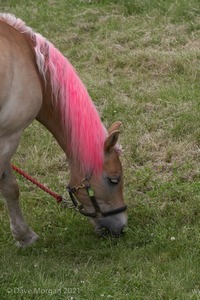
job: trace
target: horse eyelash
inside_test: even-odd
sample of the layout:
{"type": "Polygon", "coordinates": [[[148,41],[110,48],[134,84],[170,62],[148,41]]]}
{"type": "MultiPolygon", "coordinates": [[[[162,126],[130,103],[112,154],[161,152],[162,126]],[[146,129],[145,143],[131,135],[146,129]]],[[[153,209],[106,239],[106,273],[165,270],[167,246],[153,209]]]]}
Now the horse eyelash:
{"type": "Polygon", "coordinates": [[[109,178],[108,176],[108,180],[110,184],[116,185],[120,182],[120,178],[109,178]]]}

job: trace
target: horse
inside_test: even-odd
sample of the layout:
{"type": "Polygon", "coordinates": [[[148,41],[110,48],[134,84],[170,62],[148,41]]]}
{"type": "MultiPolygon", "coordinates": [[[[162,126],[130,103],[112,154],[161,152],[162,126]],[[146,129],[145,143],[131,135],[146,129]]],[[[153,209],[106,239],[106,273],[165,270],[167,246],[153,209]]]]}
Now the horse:
{"type": "Polygon", "coordinates": [[[117,121],[112,124],[110,128],[106,130],[101,120],[96,108],[76,71],[69,61],[54,45],[41,35],[35,32],[20,19],[11,14],[3,13],[0,16],[0,154],[0,190],[8,209],[11,232],[18,246],[23,247],[29,246],[37,240],[38,236],[26,223],[19,204],[19,188],[11,166],[11,159],[15,153],[19,144],[21,135],[27,126],[35,119],[47,128],[54,137],[68,158],[70,171],[70,178],[68,191],[73,202],[79,209],[80,213],[87,216],[93,225],[95,231],[101,234],[101,230],[107,230],[111,235],[119,237],[127,223],[127,207],[124,200],[123,191],[123,171],[120,159],[120,148],[118,142],[121,122],[117,121]]]}

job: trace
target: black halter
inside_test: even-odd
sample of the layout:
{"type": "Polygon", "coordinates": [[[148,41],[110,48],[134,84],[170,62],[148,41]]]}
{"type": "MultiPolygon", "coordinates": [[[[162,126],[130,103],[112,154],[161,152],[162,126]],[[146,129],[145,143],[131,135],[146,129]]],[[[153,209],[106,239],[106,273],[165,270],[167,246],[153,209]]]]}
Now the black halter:
{"type": "Polygon", "coordinates": [[[102,211],[96,200],[95,196],[94,191],[92,188],[88,179],[84,178],[81,185],[72,187],[68,186],[67,189],[73,204],[79,211],[82,215],[93,218],[98,217],[104,217],[117,214],[123,212],[127,210],[127,205],[125,205],[119,208],[114,209],[107,211],[102,211]],[[86,212],[82,204],[79,204],[75,195],[75,194],[79,189],[83,189],[85,188],[87,192],[87,193],[92,204],[94,208],[95,212],[93,213],[86,212]]]}

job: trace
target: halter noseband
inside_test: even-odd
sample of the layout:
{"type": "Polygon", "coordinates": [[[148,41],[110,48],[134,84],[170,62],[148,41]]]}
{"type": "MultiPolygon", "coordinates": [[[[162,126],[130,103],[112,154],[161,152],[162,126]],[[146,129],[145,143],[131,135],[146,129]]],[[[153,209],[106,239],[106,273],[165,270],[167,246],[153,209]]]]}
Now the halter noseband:
{"type": "Polygon", "coordinates": [[[90,184],[89,179],[84,178],[81,185],[72,187],[68,186],[67,189],[68,192],[73,204],[79,211],[82,215],[93,218],[98,217],[104,217],[117,214],[123,212],[127,210],[127,205],[122,206],[122,207],[107,211],[102,211],[98,203],[97,203],[95,195],[93,190],[90,184]],[[86,212],[83,205],[78,203],[77,198],[76,200],[75,193],[80,189],[86,189],[87,193],[92,204],[94,208],[95,212],[93,213],[86,212]]]}

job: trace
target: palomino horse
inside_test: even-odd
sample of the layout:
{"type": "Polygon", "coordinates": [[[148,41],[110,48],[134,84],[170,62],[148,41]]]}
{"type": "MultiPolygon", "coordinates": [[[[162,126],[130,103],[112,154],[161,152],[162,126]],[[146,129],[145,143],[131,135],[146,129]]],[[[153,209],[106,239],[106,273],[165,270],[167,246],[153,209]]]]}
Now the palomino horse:
{"type": "Polygon", "coordinates": [[[70,180],[68,191],[75,205],[80,201],[79,211],[90,218],[97,232],[106,227],[114,236],[119,236],[127,222],[126,207],[123,197],[123,186],[122,169],[119,157],[119,148],[117,144],[119,132],[120,122],[115,122],[108,131],[106,131],[92,102],[85,87],[77,75],[75,70],[69,62],[52,44],[39,34],[33,32],[31,28],[26,26],[23,21],[10,14],[0,14],[0,128],[0,190],[6,202],[9,211],[11,231],[19,246],[24,247],[33,243],[38,237],[28,226],[24,220],[19,204],[19,192],[15,177],[12,172],[10,160],[16,151],[23,130],[35,119],[44,125],[53,135],[68,157],[70,168],[70,180]]]}

